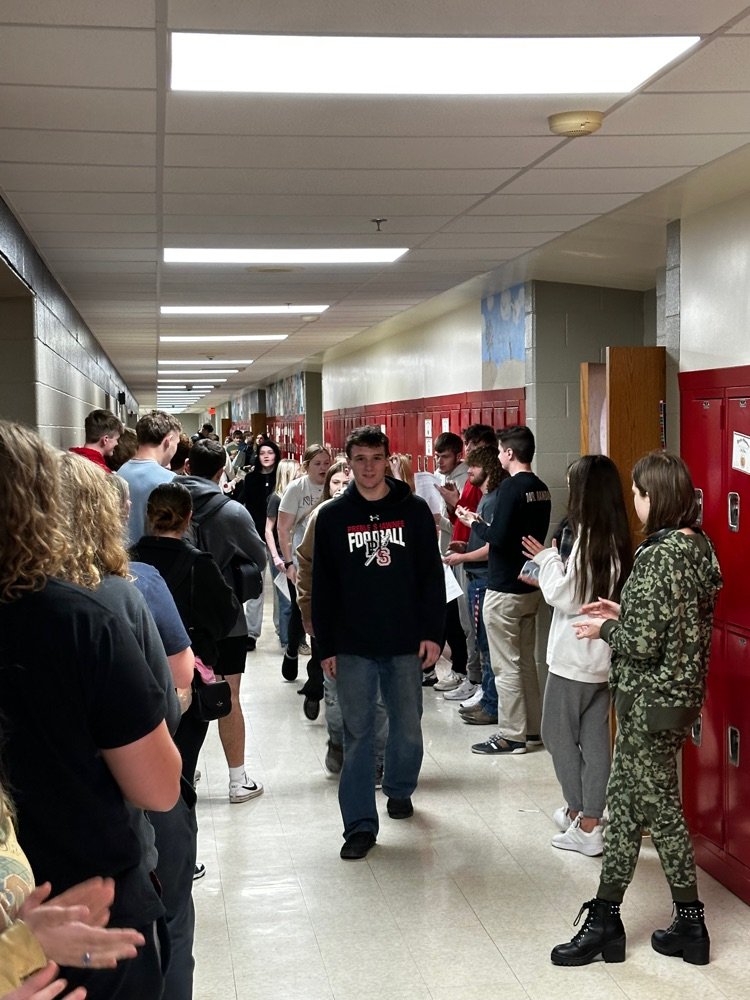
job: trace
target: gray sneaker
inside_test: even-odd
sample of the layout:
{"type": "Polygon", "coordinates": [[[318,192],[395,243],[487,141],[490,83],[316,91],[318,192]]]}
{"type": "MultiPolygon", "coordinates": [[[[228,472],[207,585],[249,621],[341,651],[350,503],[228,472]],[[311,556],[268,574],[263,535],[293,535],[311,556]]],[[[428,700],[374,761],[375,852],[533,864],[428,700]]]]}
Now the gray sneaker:
{"type": "Polygon", "coordinates": [[[343,764],[343,747],[328,740],[327,746],[327,750],[324,763],[326,769],[330,774],[335,775],[340,774],[343,764]]]}
{"type": "Polygon", "coordinates": [[[478,685],[471,681],[467,677],[454,689],[449,691],[445,691],[443,695],[444,699],[450,701],[460,701],[468,700],[474,694],[478,687],[478,685]]]}

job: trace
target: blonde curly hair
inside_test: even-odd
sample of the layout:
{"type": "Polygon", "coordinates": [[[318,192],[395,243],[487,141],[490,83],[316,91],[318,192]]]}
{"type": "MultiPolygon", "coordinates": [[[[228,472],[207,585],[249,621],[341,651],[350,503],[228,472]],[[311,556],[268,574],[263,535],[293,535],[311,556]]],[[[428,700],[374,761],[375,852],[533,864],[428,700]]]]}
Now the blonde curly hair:
{"type": "Polygon", "coordinates": [[[0,419],[0,602],[11,602],[25,593],[43,589],[49,577],[58,576],[67,547],[62,531],[59,498],[60,490],[57,452],[28,427],[0,419]]]}
{"type": "Polygon", "coordinates": [[[119,493],[108,481],[109,475],[87,459],[72,453],[62,453],[59,458],[61,478],[61,495],[65,518],[63,529],[68,543],[68,549],[60,574],[63,579],[89,589],[96,589],[105,575],[129,577],[128,559],[123,540],[122,516],[119,493]]]}

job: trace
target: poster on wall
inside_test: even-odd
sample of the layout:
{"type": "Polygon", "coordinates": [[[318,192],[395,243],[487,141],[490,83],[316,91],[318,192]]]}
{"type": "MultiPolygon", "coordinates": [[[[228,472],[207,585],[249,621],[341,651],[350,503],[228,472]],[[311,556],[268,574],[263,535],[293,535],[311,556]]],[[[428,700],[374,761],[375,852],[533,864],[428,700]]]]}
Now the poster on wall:
{"type": "Polygon", "coordinates": [[[514,388],[525,383],[525,326],[526,316],[525,285],[520,283],[499,293],[482,299],[481,304],[482,330],[482,353],[483,389],[514,388]]]}
{"type": "Polygon", "coordinates": [[[737,432],[733,432],[732,463],[732,468],[743,473],[750,475],[750,438],[737,432]]]}

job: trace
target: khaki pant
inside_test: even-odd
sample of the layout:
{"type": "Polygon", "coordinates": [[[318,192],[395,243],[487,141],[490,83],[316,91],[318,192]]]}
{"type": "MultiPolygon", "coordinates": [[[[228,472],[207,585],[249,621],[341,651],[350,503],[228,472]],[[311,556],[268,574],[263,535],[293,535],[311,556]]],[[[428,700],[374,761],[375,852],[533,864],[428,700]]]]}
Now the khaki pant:
{"type": "Polygon", "coordinates": [[[541,726],[541,698],[535,658],[536,616],[541,600],[541,593],[521,594],[502,593],[488,589],[484,600],[483,617],[488,639],[491,665],[498,695],[498,729],[506,739],[525,743],[528,735],[539,735],[541,726]]]}

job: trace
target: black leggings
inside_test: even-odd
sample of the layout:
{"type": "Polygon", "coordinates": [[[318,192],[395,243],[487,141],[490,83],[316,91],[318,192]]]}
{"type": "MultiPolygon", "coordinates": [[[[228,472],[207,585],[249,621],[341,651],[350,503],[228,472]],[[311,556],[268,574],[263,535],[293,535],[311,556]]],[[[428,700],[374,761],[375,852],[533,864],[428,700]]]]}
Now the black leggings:
{"type": "Polygon", "coordinates": [[[287,653],[291,656],[296,656],[305,634],[301,613],[297,603],[295,585],[290,581],[288,583],[291,606],[291,612],[288,629],[287,653]]]}
{"type": "Polygon", "coordinates": [[[458,603],[458,597],[446,604],[446,621],[443,645],[447,642],[450,647],[452,668],[457,674],[466,675],[468,659],[466,637],[460,619],[458,603]]]}

